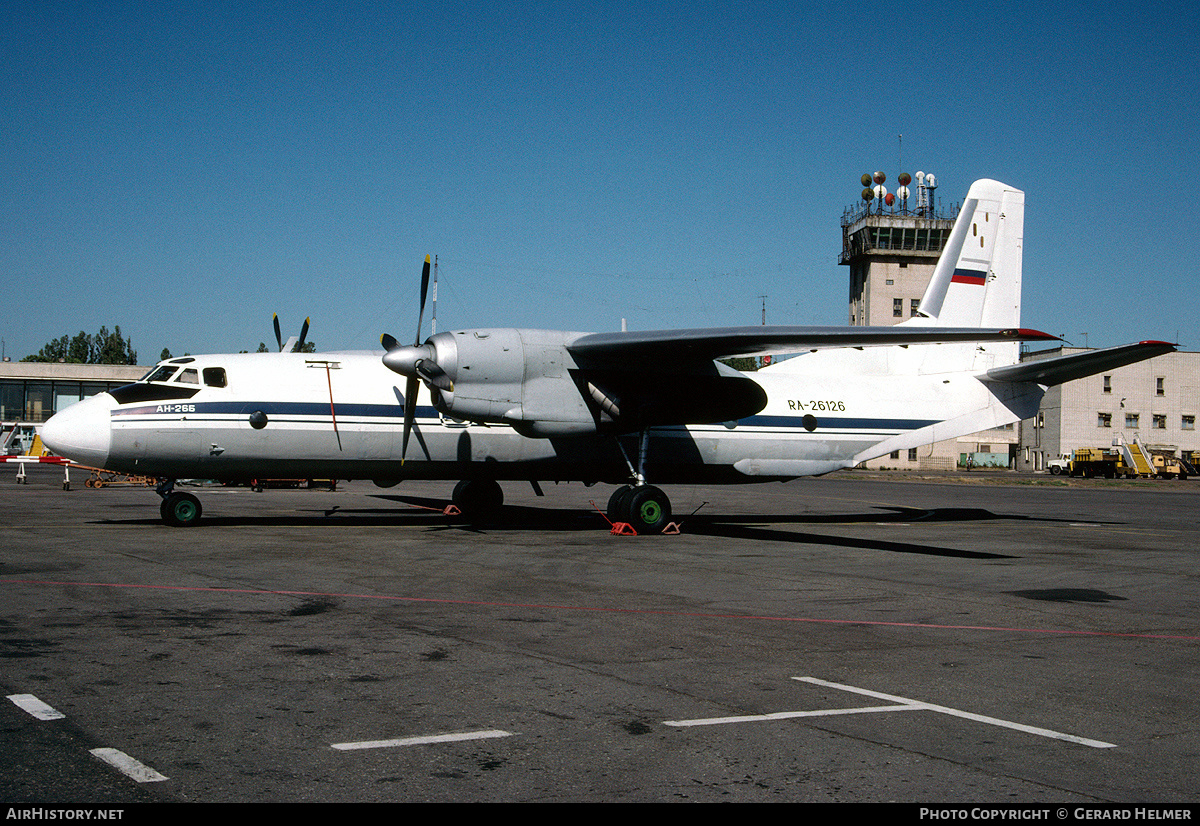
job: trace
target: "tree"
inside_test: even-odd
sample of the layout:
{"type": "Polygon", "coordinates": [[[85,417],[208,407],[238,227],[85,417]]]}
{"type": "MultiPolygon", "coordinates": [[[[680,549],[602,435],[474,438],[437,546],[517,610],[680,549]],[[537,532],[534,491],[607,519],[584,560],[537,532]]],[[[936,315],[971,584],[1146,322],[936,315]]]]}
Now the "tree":
{"type": "Polygon", "coordinates": [[[47,343],[37,354],[27,356],[21,360],[27,362],[57,362],[99,364],[137,364],[137,352],[131,348],[131,340],[122,336],[118,325],[111,333],[103,326],[95,336],[82,331],[72,338],[66,335],[47,343]]]}

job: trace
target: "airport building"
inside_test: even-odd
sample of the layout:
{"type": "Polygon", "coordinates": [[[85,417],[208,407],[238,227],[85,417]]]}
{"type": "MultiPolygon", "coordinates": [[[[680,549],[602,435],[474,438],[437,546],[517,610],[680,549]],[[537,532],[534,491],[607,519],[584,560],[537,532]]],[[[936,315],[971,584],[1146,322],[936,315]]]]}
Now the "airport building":
{"type": "MultiPolygon", "coordinates": [[[[1200,434],[1195,427],[1200,408],[1200,352],[1175,352],[1048,389],[1037,417],[1020,423],[1016,469],[1038,471],[1047,469],[1050,460],[1082,448],[1109,448],[1117,444],[1137,442],[1151,452],[1179,456],[1200,449],[1200,434]]],[[[1025,358],[1036,359],[1081,352],[1080,348],[1062,347],[1028,354],[1025,358]]]]}

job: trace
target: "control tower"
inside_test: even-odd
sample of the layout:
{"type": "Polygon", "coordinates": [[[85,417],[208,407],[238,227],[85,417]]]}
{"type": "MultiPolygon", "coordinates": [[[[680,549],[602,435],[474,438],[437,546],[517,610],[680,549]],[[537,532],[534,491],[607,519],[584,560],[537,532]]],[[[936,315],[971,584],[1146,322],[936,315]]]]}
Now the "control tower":
{"type": "Polygon", "coordinates": [[[935,205],[937,182],[935,176],[918,171],[915,193],[910,192],[911,176],[901,172],[894,194],[885,188],[886,176],[883,172],[862,175],[862,204],[846,208],[842,218],[843,249],[838,263],[850,266],[849,321],[851,325],[892,325],[915,315],[943,248],[951,232],[957,212],[945,215],[935,205]]]}

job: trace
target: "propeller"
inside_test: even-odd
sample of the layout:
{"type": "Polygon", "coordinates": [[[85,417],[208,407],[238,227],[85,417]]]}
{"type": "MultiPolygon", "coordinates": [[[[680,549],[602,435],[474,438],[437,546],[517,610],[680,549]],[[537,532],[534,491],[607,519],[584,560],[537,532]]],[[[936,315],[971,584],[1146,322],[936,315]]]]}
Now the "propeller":
{"type": "MultiPolygon", "coordinates": [[[[310,317],[306,317],[301,329],[300,335],[293,345],[293,350],[297,352],[302,352],[311,321],[310,317]]],[[[282,338],[280,321],[277,314],[273,314],[273,326],[279,352],[283,352],[285,344],[282,338]]],[[[293,340],[289,339],[290,344],[293,340]]]]}
{"type": "Polygon", "coordinates": [[[422,270],[418,323],[414,345],[401,345],[394,336],[385,333],[381,337],[381,343],[386,351],[382,361],[391,370],[407,378],[404,396],[404,422],[402,436],[402,464],[405,458],[415,416],[416,398],[419,381],[424,381],[428,386],[446,391],[453,391],[453,383],[448,375],[436,362],[436,351],[432,343],[421,344],[421,331],[430,277],[430,258],[427,254],[422,270]]]}

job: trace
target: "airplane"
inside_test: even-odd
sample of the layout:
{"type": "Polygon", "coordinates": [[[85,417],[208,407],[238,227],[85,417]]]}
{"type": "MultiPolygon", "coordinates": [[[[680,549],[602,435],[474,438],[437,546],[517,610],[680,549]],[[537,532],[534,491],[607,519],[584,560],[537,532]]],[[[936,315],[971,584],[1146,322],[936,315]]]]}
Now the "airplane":
{"type": "Polygon", "coordinates": [[[383,334],[384,351],[333,353],[271,353],[186,356],[164,360],[139,381],[70,405],[44,423],[41,438],[56,453],[86,465],[159,478],[160,516],[170,526],[195,526],[203,513],[198,497],[175,489],[175,480],[197,478],[231,482],[277,478],[368,479],[385,488],[404,480],[458,480],[451,499],[465,516],[486,520],[503,505],[501,481],[599,483],[616,484],[605,513],[610,521],[635,533],[659,533],[671,525],[671,502],[659,485],[753,483],[827,474],[885,455],[1034,417],[1047,387],[1174,351],[1177,345],[1157,340],[1023,362],[1019,342],[1060,339],[1020,327],[1024,192],[996,181],[980,180],[972,184],[915,317],[892,327],[808,327],[774,326],[594,333],[506,328],[445,331],[420,339],[430,269],[427,256],[422,275],[416,340],[410,346],[383,334]],[[783,353],[799,353],[751,373],[739,372],[718,359],[783,353]]]}

